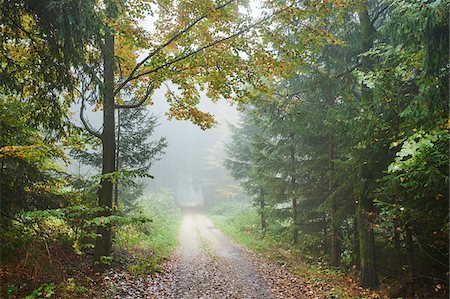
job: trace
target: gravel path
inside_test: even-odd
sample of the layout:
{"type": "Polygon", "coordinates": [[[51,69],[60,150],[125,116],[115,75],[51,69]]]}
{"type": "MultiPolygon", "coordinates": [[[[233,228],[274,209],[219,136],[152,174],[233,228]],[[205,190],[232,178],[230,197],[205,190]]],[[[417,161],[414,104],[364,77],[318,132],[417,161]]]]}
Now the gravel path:
{"type": "Polygon", "coordinates": [[[233,242],[213,226],[211,222],[204,214],[184,214],[180,234],[180,245],[171,260],[167,262],[161,273],[144,278],[133,279],[126,273],[112,275],[112,282],[116,289],[115,298],[152,298],[163,299],[167,298],[184,299],[253,298],[258,299],[281,298],[324,298],[315,292],[297,276],[289,272],[281,266],[258,255],[249,251],[233,242]]]}
{"type": "Polygon", "coordinates": [[[184,216],[180,234],[180,246],[173,258],[166,266],[165,271],[149,280],[150,289],[148,294],[156,298],[175,298],[180,299],[209,298],[213,299],[219,298],[318,298],[312,294],[305,293],[305,289],[300,278],[291,274],[282,267],[246,250],[242,247],[234,243],[221,232],[215,228],[211,222],[205,215],[197,214],[188,214],[184,216]]]}

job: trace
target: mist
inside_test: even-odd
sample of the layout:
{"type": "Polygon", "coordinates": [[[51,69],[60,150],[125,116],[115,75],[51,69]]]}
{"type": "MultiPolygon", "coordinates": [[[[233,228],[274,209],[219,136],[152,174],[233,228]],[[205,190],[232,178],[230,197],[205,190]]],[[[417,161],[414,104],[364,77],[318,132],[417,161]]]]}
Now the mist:
{"type": "MultiPolygon", "coordinates": [[[[158,117],[157,126],[149,141],[156,140],[162,137],[166,138],[168,144],[160,158],[151,167],[149,173],[153,178],[145,178],[141,180],[145,183],[145,192],[151,192],[170,191],[175,197],[177,204],[181,206],[193,206],[210,207],[218,202],[235,197],[242,193],[238,184],[228,173],[223,164],[226,157],[225,146],[230,137],[230,124],[235,124],[239,122],[240,114],[237,107],[223,99],[215,103],[202,94],[199,107],[202,111],[211,113],[215,117],[216,124],[213,128],[204,130],[189,121],[184,120],[168,119],[169,105],[165,98],[166,86],[155,91],[152,97],[152,104],[144,106],[149,113],[158,117]]],[[[95,130],[101,130],[102,110],[93,111],[94,106],[86,106],[85,116],[95,130]]],[[[75,158],[67,169],[72,174],[81,173],[92,176],[99,172],[91,166],[81,164],[75,158]]],[[[72,122],[82,127],[79,115],[80,104],[74,104],[71,108],[73,116],[72,122]]],[[[146,123],[142,123],[140,127],[145,128],[146,123]]],[[[175,87],[169,84],[170,89],[175,87]]]]}
{"type": "Polygon", "coordinates": [[[237,184],[228,174],[223,166],[223,162],[226,156],[224,147],[230,136],[229,124],[237,123],[239,119],[239,113],[236,108],[224,100],[213,103],[203,94],[200,106],[201,110],[213,114],[217,123],[213,129],[204,130],[188,121],[168,120],[166,114],[169,108],[164,96],[164,90],[160,89],[153,95],[153,105],[146,107],[150,112],[159,116],[159,125],[155,130],[154,138],[167,137],[168,145],[160,160],[149,170],[154,179],[146,180],[148,192],[158,191],[162,189],[169,189],[175,194],[177,203],[182,206],[210,206],[221,200],[235,196],[240,192],[237,184]]]}

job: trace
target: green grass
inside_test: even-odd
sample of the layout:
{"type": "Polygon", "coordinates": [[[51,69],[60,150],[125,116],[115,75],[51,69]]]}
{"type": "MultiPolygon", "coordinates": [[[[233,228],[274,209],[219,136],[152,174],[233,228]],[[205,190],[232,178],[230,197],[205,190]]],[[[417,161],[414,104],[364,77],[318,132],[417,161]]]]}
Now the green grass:
{"type": "Polygon", "coordinates": [[[136,223],[124,226],[118,229],[115,239],[115,248],[120,249],[124,249],[136,259],[133,263],[129,264],[127,268],[130,272],[137,274],[146,274],[159,271],[161,265],[173,252],[178,244],[178,236],[181,217],[180,210],[176,207],[174,198],[169,192],[164,193],[146,194],[139,199],[140,208],[138,212],[151,219],[151,222],[141,223],[136,223]]]}
{"type": "Polygon", "coordinates": [[[259,229],[259,217],[255,209],[249,203],[236,202],[232,202],[226,202],[219,205],[214,208],[209,215],[209,216],[217,227],[235,241],[259,253],[270,253],[272,248],[281,242],[269,235],[263,235],[259,229]]]}

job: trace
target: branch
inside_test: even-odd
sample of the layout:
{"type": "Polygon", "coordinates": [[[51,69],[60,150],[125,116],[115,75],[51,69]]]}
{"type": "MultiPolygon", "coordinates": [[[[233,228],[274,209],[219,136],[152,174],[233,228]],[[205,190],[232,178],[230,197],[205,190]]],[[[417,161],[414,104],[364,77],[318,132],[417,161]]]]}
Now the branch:
{"type": "Polygon", "coordinates": [[[85,97],[83,96],[82,95],[81,99],[80,118],[83,124],[85,129],[92,135],[102,140],[103,136],[92,128],[92,127],[85,118],[84,115],[85,101],[85,97]]]}
{"type": "MultiPolygon", "coordinates": [[[[198,23],[209,16],[208,14],[204,14],[193,21],[187,26],[182,30],[177,33],[171,38],[167,41],[155,49],[140,62],[135,66],[128,77],[118,85],[114,92],[116,96],[124,86],[129,82],[135,79],[135,74],[142,65],[174,41],[184,34],[189,31],[198,23]]],[[[219,10],[227,6],[237,0],[229,0],[223,4],[216,7],[215,10],[219,10]]]]}
{"type": "Polygon", "coordinates": [[[156,0],[156,3],[163,9],[168,13],[170,13],[170,11],[165,5],[160,2],[161,1],[156,0]]]}
{"type": "MultiPolygon", "coordinates": [[[[127,82],[131,81],[158,71],[161,69],[168,67],[180,61],[190,57],[216,45],[222,43],[226,41],[234,38],[253,28],[258,26],[265,22],[274,16],[280,13],[289,8],[289,7],[278,11],[273,14],[258,21],[240,30],[233,34],[221,39],[219,39],[186,54],[174,58],[174,59],[146,72],[127,78],[127,82]]],[[[118,87],[122,86],[122,84],[118,87]]]]}
{"type": "Polygon", "coordinates": [[[154,84],[152,83],[150,83],[147,88],[146,92],[143,98],[139,101],[135,103],[131,104],[122,104],[120,105],[116,104],[115,107],[117,109],[124,109],[133,108],[137,108],[144,104],[145,101],[149,98],[151,94],[154,89],[154,84]]]}
{"type": "Polygon", "coordinates": [[[359,67],[363,63],[359,62],[356,65],[347,70],[332,77],[331,78],[337,79],[343,77],[348,74],[349,74],[359,67]]]}
{"type": "Polygon", "coordinates": [[[371,21],[371,25],[373,26],[374,24],[384,11],[385,12],[389,7],[389,5],[387,5],[385,6],[376,13],[373,17],[371,21]]]}

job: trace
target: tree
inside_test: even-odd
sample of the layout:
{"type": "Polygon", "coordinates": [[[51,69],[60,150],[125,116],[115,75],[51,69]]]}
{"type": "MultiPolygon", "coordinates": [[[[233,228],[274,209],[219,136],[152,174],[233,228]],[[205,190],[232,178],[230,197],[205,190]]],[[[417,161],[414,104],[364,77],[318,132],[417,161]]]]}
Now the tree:
{"type": "MultiPolygon", "coordinates": [[[[362,189],[358,198],[356,214],[359,237],[359,248],[361,279],[362,286],[367,287],[376,287],[378,284],[378,280],[375,263],[375,241],[373,225],[373,217],[374,211],[372,199],[368,193],[369,185],[373,183],[375,179],[373,174],[375,165],[366,161],[361,166],[361,177],[363,181],[362,189]]],[[[364,2],[358,13],[360,23],[361,41],[361,52],[363,53],[369,50],[373,47],[375,29],[374,29],[372,21],[369,16],[368,3],[364,2]]],[[[367,105],[373,101],[373,95],[371,90],[366,84],[361,83],[361,102],[367,105]]],[[[372,67],[372,62],[369,57],[363,56],[361,63],[361,67],[362,71],[370,71],[372,67]]]]}
{"type": "Polygon", "coordinates": [[[65,92],[72,101],[77,80],[74,75],[73,69],[84,69],[87,73],[92,66],[86,66],[86,48],[92,46],[93,40],[103,29],[103,23],[100,16],[96,13],[96,1],[66,1],[58,3],[51,1],[42,1],[38,3],[24,0],[3,0],[1,4],[0,17],[2,21],[1,32],[2,42],[0,48],[0,85],[4,94],[21,97],[24,101],[28,99],[29,107],[35,113],[30,113],[34,126],[39,126],[56,135],[52,137],[62,137],[67,124],[67,103],[61,102],[61,94],[65,92]]]}
{"type": "Polygon", "coordinates": [[[397,111],[390,122],[390,139],[386,138],[395,152],[391,157],[390,164],[386,169],[378,194],[383,199],[376,204],[381,208],[381,225],[385,226],[389,224],[394,230],[393,236],[400,266],[407,277],[408,297],[414,297],[416,278],[420,272],[428,272],[428,276],[438,277],[447,269],[442,261],[448,257],[441,252],[448,252],[446,237],[439,233],[448,216],[440,214],[438,206],[445,203],[429,198],[433,194],[438,197],[446,192],[433,183],[444,180],[447,175],[434,159],[439,156],[443,164],[447,159],[447,152],[439,146],[449,137],[442,131],[448,119],[448,51],[442,48],[448,49],[448,15],[443,12],[448,10],[449,5],[448,1],[439,2],[435,1],[426,4],[397,2],[387,2],[390,5],[384,26],[379,30],[387,37],[385,41],[367,53],[376,62],[372,71],[365,74],[363,80],[374,89],[374,101],[382,103],[386,107],[387,103],[397,111]],[[427,216],[416,214],[421,209],[414,205],[420,201],[431,214],[427,216]],[[427,182],[413,191],[408,188],[414,188],[410,177],[404,172],[406,168],[416,182],[427,182]],[[420,224],[422,217],[429,217],[426,228],[420,224]],[[423,152],[428,152],[428,159],[422,156],[423,152]],[[420,236],[422,230],[428,237],[420,236]],[[432,233],[433,238],[425,241],[432,233]],[[408,167],[414,164],[414,170],[408,167]],[[401,250],[402,243],[406,250],[401,250]]]}
{"type": "Polygon", "coordinates": [[[332,5],[320,7],[317,19],[301,19],[323,34],[309,45],[304,41],[308,36],[295,18],[277,19],[265,38],[275,44],[276,51],[289,63],[291,73],[285,75],[287,79],[280,87],[278,78],[273,80],[275,88],[257,95],[266,101],[254,103],[253,123],[259,139],[244,137],[254,149],[247,152],[248,169],[257,166],[260,171],[255,175],[264,181],[265,190],[273,202],[285,201],[289,187],[282,178],[288,165],[284,148],[290,145],[289,132],[295,132],[296,157],[305,159],[295,167],[298,180],[294,188],[299,195],[300,228],[304,234],[309,224],[319,222],[317,213],[321,213],[324,230],[324,245],[330,244],[330,264],[349,268],[354,261],[360,273],[361,285],[374,288],[378,282],[378,272],[385,274],[394,272],[391,253],[396,252],[401,270],[408,278],[408,296],[413,297],[418,275],[442,282],[447,249],[444,224],[448,217],[438,211],[446,204],[447,192],[439,188],[446,185],[447,176],[441,166],[447,163],[447,155],[441,146],[449,136],[444,132],[448,118],[448,53],[442,49],[448,49],[448,1],[434,1],[427,3],[396,1],[371,2],[363,1],[357,5],[343,6],[333,12],[332,5]],[[382,269],[375,268],[378,262],[387,265],[382,269]],[[427,229],[424,223],[431,223],[427,229]],[[330,239],[327,228],[331,229],[330,239]]]}
{"type": "Polygon", "coordinates": [[[61,93],[66,92],[69,96],[74,92],[75,77],[71,71],[72,67],[84,67],[84,49],[91,41],[91,37],[99,30],[102,24],[95,14],[92,1],[85,1],[81,3],[68,1],[51,6],[48,0],[45,6],[32,1],[6,0],[1,2],[0,19],[2,20],[0,54],[0,103],[1,109],[0,176],[2,211],[2,216],[12,217],[17,211],[49,208],[58,206],[65,197],[57,195],[61,190],[65,176],[56,164],[57,159],[66,159],[59,143],[63,142],[66,146],[73,146],[72,141],[79,137],[79,132],[68,121],[68,103],[61,102],[61,93]],[[71,30],[64,30],[72,23],[78,23],[77,27],[70,26],[71,30]]]}
{"type": "MultiPolygon", "coordinates": [[[[114,193],[114,206],[119,207],[119,192],[121,198],[120,203],[125,209],[130,209],[134,206],[134,202],[142,191],[142,184],[136,180],[136,177],[143,176],[148,176],[149,169],[155,162],[159,160],[167,145],[166,139],[162,137],[157,140],[150,140],[157,125],[158,118],[150,113],[145,107],[139,107],[137,108],[118,111],[117,124],[117,133],[116,172],[121,174],[122,179],[115,178],[114,193]],[[144,128],[141,124],[145,124],[144,128]]],[[[75,148],[71,150],[71,155],[84,164],[93,166],[100,170],[102,163],[102,156],[99,148],[100,144],[94,138],[92,147],[88,150],[75,148]]]]}
{"type": "Polygon", "coordinates": [[[66,200],[64,193],[60,190],[64,185],[65,174],[59,170],[56,159],[68,160],[63,151],[50,139],[45,138],[45,130],[37,128],[33,125],[34,119],[30,103],[15,95],[0,93],[0,129],[1,133],[0,140],[0,185],[1,219],[2,224],[8,224],[17,212],[58,207],[60,203],[66,200]]]}
{"type": "MultiPolygon", "coordinates": [[[[151,166],[160,159],[160,156],[164,154],[164,150],[167,146],[166,138],[162,137],[154,141],[149,141],[149,138],[153,135],[154,131],[157,126],[157,118],[154,114],[149,116],[149,112],[141,107],[137,108],[138,109],[118,111],[117,135],[116,172],[125,171],[138,174],[148,172],[151,166]],[[141,128],[142,124],[146,124],[145,128],[141,128]]],[[[131,179],[126,178],[122,183],[117,180],[115,183],[114,198],[114,204],[118,207],[120,191],[133,193],[133,189],[139,189],[139,185],[131,179]],[[120,183],[122,185],[123,191],[119,187],[120,183]]],[[[136,196],[128,197],[123,194],[122,197],[123,204],[129,208],[132,207],[136,196]]]]}
{"type": "Polygon", "coordinates": [[[227,144],[226,149],[228,157],[224,162],[225,167],[236,180],[240,181],[246,192],[251,196],[256,196],[255,202],[259,208],[258,210],[261,221],[261,230],[264,232],[266,228],[267,219],[266,218],[266,195],[264,181],[260,178],[263,170],[258,168],[259,164],[254,157],[256,153],[253,148],[255,136],[258,134],[258,129],[252,121],[250,117],[250,112],[247,108],[247,112],[244,116],[244,119],[240,127],[231,126],[232,132],[231,142],[227,144]]]}
{"type": "MultiPolygon", "coordinates": [[[[212,116],[196,108],[200,98],[200,90],[206,90],[208,95],[214,101],[224,95],[235,98],[244,98],[249,92],[248,83],[257,89],[264,86],[263,78],[271,74],[276,66],[272,55],[263,52],[261,45],[249,45],[250,35],[255,32],[253,28],[269,18],[265,18],[255,23],[250,23],[250,19],[239,13],[238,2],[231,0],[220,3],[210,2],[203,2],[198,5],[170,2],[171,9],[161,6],[154,8],[147,1],[129,1],[122,4],[113,0],[105,1],[105,18],[108,25],[98,40],[102,54],[103,68],[98,71],[102,77],[97,77],[97,73],[91,72],[89,77],[82,73],[81,106],[81,118],[86,129],[102,141],[102,177],[99,190],[99,205],[104,211],[101,215],[107,217],[111,214],[113,187],[111,176],[115,171],[116,141],[114,125],[116,109],[133,109],[149,101],[153,90],[170,80],[182,92],[178,94],[169,89],[167,96],[171,106],[169,115],[178,119],[188,119],[205,129],[212,126],[214,122],[212,116]],[[93,100],[101,103],[103,111],[103,131],[99,133],[91,128],[83,114],[85,102],[93,100]],[[133,10],[134,5],[141,5],[146,9],[154,9],[158,17],[156,24],[157,33],[151,35],[152,39],[141,30],[136,19],[143,16],[141,10],[133,10]],[[142,49],[147,50],[146,55],[136,63],[135,54],[142,49]],[[126,94],[133,94],[133,101],[123,101],[126,94]],[[115,49],[121,49],[120,53],[115,49]]],[[[110,255],[111,239],[111,231],[109,227],[100,227],[94,258],[99,261],[101,256],[110,255]]]]}

